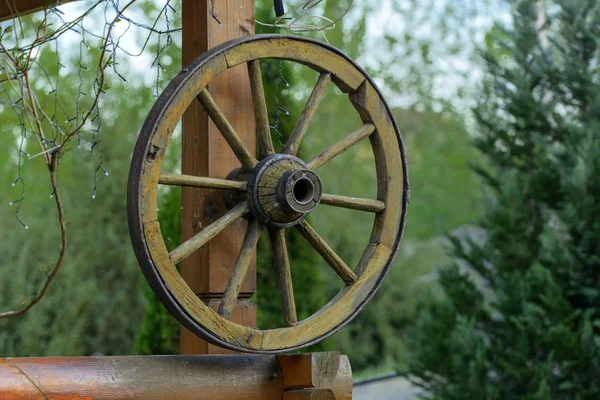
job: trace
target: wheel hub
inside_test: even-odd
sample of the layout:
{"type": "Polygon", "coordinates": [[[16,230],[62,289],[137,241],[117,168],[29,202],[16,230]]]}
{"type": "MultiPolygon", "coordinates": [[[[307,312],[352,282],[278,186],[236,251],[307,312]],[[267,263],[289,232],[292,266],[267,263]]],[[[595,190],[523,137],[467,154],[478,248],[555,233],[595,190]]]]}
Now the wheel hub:
{"type": "Polygon", "coordinates": [[[303,220],[319,203],[322,193],[322,186],[320,178],[314,172],[307,168],[306,164],[298,158],[290,155],[276,154],[264,159],[257,165],[248,177],[248,201],[251,209],[256,218],[263,224],[267,226],[280,228],[294,226],[303,220]]]}

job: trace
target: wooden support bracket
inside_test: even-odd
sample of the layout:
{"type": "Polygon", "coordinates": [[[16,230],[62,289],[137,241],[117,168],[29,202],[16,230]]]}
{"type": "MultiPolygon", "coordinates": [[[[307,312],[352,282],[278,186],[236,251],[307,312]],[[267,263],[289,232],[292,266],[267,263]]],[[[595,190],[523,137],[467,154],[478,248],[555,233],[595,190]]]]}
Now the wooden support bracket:
{"type": "MultiPolygon", "coordinates": [[[[254,0],[182,0],[182,59],[184,66],[210,49],[226,41],[254,33],[254,0]],[[218,17],[218,21],[213,16],[213,10],[218,17]]],[[[219,307],[244,237],[248,223],[244,220],[238,220],[201,249],[183,261],[181,265],[182,277],[197,295],[216,311],[219,307]]],[[[232,170],[240,166],[239,161],[222,135],[199,102],[194,101],[183,116],[182,133],[182,173],[190,175],[224,179],[232,170]]],[[[248,149],[256,149],[255,127],[251,91],[247,68],[241,65],[224,72],[213,80],[208,87],[209,94],[223,112],[248,149]]],[[[190,238],[227,211],[222,195],[222,191],[184,187],[182,191],[182,242],[190,238]]],[[[256,263],[254,255],[240,290],[239,299],[231,311],[230,320],[241,325],[256,327],[256,306],[250,299],[256,290],[256,263]]],[[[208,343],[181,326],[180,354],[226,354],[232,352],[208,343]]]]}
{"type": "Polygon", "coordinates": [[[346,356],[341,356],[339,352],[324,352],[320,353],[285,355],[277,356],[283,375],[285,394],[283,400],[317,399],[322,400],[332,400],[351,399],[352,387],[352,375],[349,361],[346,356]]]}

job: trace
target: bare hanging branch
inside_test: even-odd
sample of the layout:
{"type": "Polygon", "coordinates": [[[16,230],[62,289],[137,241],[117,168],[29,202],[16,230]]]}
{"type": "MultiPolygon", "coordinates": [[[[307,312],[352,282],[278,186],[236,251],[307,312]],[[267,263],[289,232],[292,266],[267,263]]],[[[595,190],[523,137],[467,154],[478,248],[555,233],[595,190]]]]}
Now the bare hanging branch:
{"type": "MultiPolygon", "coordinates": [[[[73,21],[64,21],[62,12],[56,6],[47,6],[53,2],[43,1],[44,10],[32,17],[14,19],[12,24],[0,31],[0,84],[6,97],[17,115],[23,132],[19,148],[18,168],[19,176],[13,184],[21,183],[23,191],[17,207],[16,218],[28,230],[27,225],[20,219],[19,212],[25,198],[24,181],[20,171],[25,154],[28,160],[43,160],[47,168],[52,190],[51,198],[55,201],[60,232],[60,251],[55,261],[46,271],[46,278],[37,294],[17,304],[16,309],[0,313],[0,319],[24,314],[43,298],[61,267],[66,253],[68,240],[65,213],[58,184],[58,165],[70,142],[92,126],[92,142],[90,150],[93,154],[98,153],[100,162],[94,173],[94,198],[96,193],[97,175],[99,171],[109,176],[102,163],[103,157],[100,141],[101,116],[99,106],[100,98],[106,91],[107,69],[112,70],[122,81],[127,79],[117,71],[117,50],[131,56],[140,56],[149,43],[152,35],[158,35],[157,54],[152,66],[157,68],[157,86],[160,75],[160,55],[172,42],[170,34],[181,29],[171,29],[168,13],[176,11],[167,0],[152,25],[148,25],[136,22],[125,14],[137,0],[131,0],[121,7],[117,0],[97,0],[73,21]],[[84,48],[91,49],[87,38],[99,41],[99,53],[96,64],[96,73],[92,85],[93,94],[84,92],[82,70],[89,70],[83,64],[79,65],[79,92],[75,101],[75,115],[69,112],[58,96],[58,75],[54,86],[51,78],[37,60],[43,46],[55,43],[67,32],[74,32],[80,35],[80,60],[84,48]],[[148,31],[140,52],[136,54],[120,47],[121,33],[118,39],[114,37],[115,26],[122,21],[127,25],[126,33],[132,26],[148,31]],[[47,112],[39,97],[40,89],[30,82],[39,75],[45,76],[52,91],[43,95],[54,93],[54,112],[47,112]],[[103,11],[105,20],[101,34],[90,31],[84,22],[96,10],[103,11]],[[26,138],[33,135],[39,149],[33,157],[26,153],[23,147],[26,138]],[[167,29],[162,31],[156,28],[160,18],[165,18],[167,29]],[[64,122],[58,121],[57,110],[61,110],[68,119],[64,122]],[[160,45],[160,35],[167,35],[166,44],[160,45]],[[90,95],[91,100],[84,103],[79,100],[90,95]],[[58,28],[51,28],[57,21],[61,23],[58,28]]],[[[4,6],[0,6],[0,19],[10,15],[19,15],[33,10],[19,10],[10,7],[9,1],[4,6]]],[[[59,62],[57,45],[57,63],[59,67],[65,67],[59,62]]]]}

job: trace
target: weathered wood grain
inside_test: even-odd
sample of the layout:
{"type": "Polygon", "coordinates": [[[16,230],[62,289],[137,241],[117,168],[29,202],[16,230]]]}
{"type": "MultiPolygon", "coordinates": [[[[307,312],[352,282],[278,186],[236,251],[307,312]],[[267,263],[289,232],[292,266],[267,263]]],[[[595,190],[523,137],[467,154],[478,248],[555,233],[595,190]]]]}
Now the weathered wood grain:
{"type": "MultiPolygon", "coordinates": [[[[215,2],[214,10],[221,24],[212,17],[212,5],[210,0],[183,0],[181,13],[182,25],[182,64],[187,66],[210,49],[230,40],[254,34],[254,0],[240,0],[224,2],[215,2]]],[[[198,91],[189,91],[193,97],[183,118],[182,153],[182,172],[191,175],[224,178],[234,169],[240,167],[240,162],[198,101],[193,101],[198,91]]],[[[203,248],[182,262],[181,273],[193,291],[209,305],[224,292],[233,265],[242,243],[247,224],[246,219],[240,219],[212,240],[203,248]]],[[[221,69],[221,64],[206,69],[205,75],[209,77],[206,87],[246,146],[252,153],[256,147],[255,125],[251,91],[246,65],[230,68],[225,63],[225,68],[221,69]]],[[[191,237],[227,210],[220,190],[184,188],[182,190],[182,241],[191,237]]],[[[180,347],[182,354],[213,354],[229,352],[197,337],[197,333],[193,333],[182,327],[180,347]]],[[[256,307],[249,301],[243,301],[243,305],[235,307],[231,315],[231,321],[248,326],[256,326],[256,307]]],[[[256,290],[256,266],[254,257],[239,295],[245,299],[252,296],[256,290]]]]}
{"type": "Polygon", "coordinates": [[[305,219],[301,223],[295,226],[302,235],[321,256],[334,270],[346,285],[351,285],[356,282],[357,276],[337,254],[318,234],[305,219]]]}
{"type": "Polygon", "coordinates": [[[329,147],[308,162],[307,165],[310,169],[315,170],[335,157],[372,134],[375,130],[375,126],[371,123],[367,123],[335,144],[329,147]]]}
{"type": "Polygon", "coordinates": [[[329,389],[295,389],[293,390],[285,391],[283,395],[283,400],[337,400],[333,392],[329,389]]]}
{"type": "Polygon", "coordinates": [[[403,228],[401,221],[407,204],[408,192],[408,184],[404,169],[403,154],[395,150],[402,146],[398,140],[394,123],[375,87],[369,82],[365,82],[360,88],[355,91],[349,97],[364,123],[373,123],[376,127],[376,132],[369,137],[374,154],[377,177],[377,198],[386,204],[385,211],[377,213],[370,241],[374,243],[379,242],[392,249],[396,244],[403,228]],[[397,221],[394,225],[390,221],[397,221]]]}
{"type": "Polygon", "coordinates": [[[380,244],[370,244],[367,248],[356,269],[358,276],[357,282],[344,288],[324,307],[315,314],[299,323],[293,328],[286,328],[264,331],[261,345],[262,349],[280,348],[284,343],[287,345],[305,342],[311,338],[323,336],[337,327],[356,310],[356,300],[367,296],[376,286],[381,273],[391,255],[391,250],[380,244]]]}
{"type": "Polygon", "coordinates": [[[219,314],[223,317],[229,319],[232,310],[236,303],[242,283],[245,278],[255,250],[262,228],[255,218],[249,224],[243,241],[241,250],[236,260],[227,288],[224,293],[218,310],[219,314]]]}
{"type": "Polygon", "coordinates": [[[242,182],[222,179],[203,177],[201,177],[179,174],[161,173],[159,179],[159,184],[167,185],[206,188],[232,190],[245,191],[247,187],[247,182],[242,182]]]}
{"type": "Polygon", "coordinates": [[[220,109],[206,88],[199,93],[198,98],[201,103],[237,157],[240,161],[244,169],[248,171],[252,169],[258,162],[245,145],[227,118],[220,109]]]}
{"type": "MultiPolygon", "coordinates": [[[[303,393],[324,391],[333,394],[333,400],[350,400],[352,395],[352,377],[346,356],[340,356],[340,367],[333,379],[322,386],[289,389],[283,383],[294,375],[312,370],[314,366],[303,362],[297,356],[249,355],[233,355],[171,356],[83,357],[26,358],[0,358],[0,400],[62,399],[97,399],[190,400],[282,400],[302,389],[303,393]],[[286,363],[287,356],[301,363],[286,363]]],[[[316,353],[299,356],[306,360],[314,360],[316,353]]]]}
{"type": "Polygon", "coordinates": [[[302,140],[308,129],[309,125],[321,102],[324,97],[331,80],[331,73],[325,72],[320,74],[316,84],[308,100],[288,141],[284,150],[284,154],[296,155],[300,147],[302,140]]]}
{"type": "Polygon", "coordinates": [[[326,72],[331,73],[333,81],[343,93],[350,93],[356,90],[366,79],[363,73],[337,52],[325,48],[318,43],[305,41],[299,45],[298,37],[285,37],[281,36],[275,41],[271,40],[273,36],[264,35],[265,39],[246,42],[227,51],[225,55],[229,66],[233,67],[253,59],[274,58],[288,60],[300,63],[320,72],[326,72]]]}
{"type": "Polygon", "coordinates": [[[340,352],[321,352],[319,353],[313,353],[278,356],[278,360],[281,368],[284,373],[284,389],[305,388],[312,388],[325,387],[331,384],[336,378],[340,365],[340,352]]]}
{"type": "Polygon", "coordinates": [[[274,229],[269,231],[274,260],[275,267],[277,278],[277,283],[280,295],[282,310],[286,326],[292,326],[296,325],[298,321],[297,317],[292,279],[291,271],[284,229],[274,229]]]}
{"type": "MultiPolygon", "coordinates": [[[[248,326],[253,320],[236,319],[240,324],[221,318],[216,311],[219,306],[209,300],[205,302],[200,299],[183,278],[170,258],[161,235],[160,227],[157,221],[144,224],[144,232],[152,258],[161,277],[162,281],[169,291],[177,296],[178,305],[196,321],[201,321],[202,327],[228,343],[236,343],[236,345],[259,350],[262,340],[262,331],[248,326]]],[[[206,346],[202,348],[199,344],[187,343],[194,346],[190,350],[209,350],[206,346]]]]}
{"type": "Polygon", "coordinates": [[[271,135],[271,130],[269,122],[268,111],[264,91],[260,64],[260,60],[252,60],[247,63],[252,94],[252,98],[256,122],[256,138],[258,147],[259,157],[261,159],[267,156],[275,153],[271,135]]]}
{"type": "Polygon", "coordinates": [[[387,207],[382,201],[369,199],[359,198],[337,195],[323,194],[320,203],[326,205],[357,210],[377,213],[382,211],[387,207]]]}
{"type": "Polygon", "coordinates": [[[27,358],[0,358],[0,400],[75,400],[92,399],[129,400],[133,399],[148,400],[249,400],[280,400],[283,395],[283,378],[276,356],[240,355],[214,356],[168,356],[84,357],[27,358]]]}
{"type": "Polygon", "coordinates": [[[306,395],[307,393],[314,392],[318,395],[320,390],[330,394],[332,399],[341,400],[347,400],[351,399],[352,380],[346,378],[352,375],[348,358],[336,352],[322,352],[320,353],[311,353],[287,355],[282,355],[277,357],[284,379],[284,385],[285,393],[294,394],[300,390],[299,394],[306,395]]]}
{"type": "Polygon", "coordinates": [[[226,228],[235,222],[249,212],[248,204],[245,202],[239,204],[214,222],[188,240],[183,243],[170,253],[169,252],[169,257],[174,264],[177,264],[203,246],[226,228]]]}

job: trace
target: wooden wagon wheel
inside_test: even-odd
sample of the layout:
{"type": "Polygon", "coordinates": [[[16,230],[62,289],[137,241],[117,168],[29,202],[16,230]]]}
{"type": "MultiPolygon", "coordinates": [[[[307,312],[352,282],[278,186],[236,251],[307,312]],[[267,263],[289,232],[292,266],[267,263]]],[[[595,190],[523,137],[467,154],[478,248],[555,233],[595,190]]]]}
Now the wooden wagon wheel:
{"type": "Polygon", "coordinates": [[[188,329],[212,343],[238,351],[269,353],[285,352],[309,345],[333,333],[351,319],[373,295],[385,276],[397,251],[403,230],[408,199],[408,181],[403,144],[392,114],[374,83],[362,69],[340,51],[324,43],[291,36],[257,35],[228,42],[205,53],[190,64],[171,82],[153,107],[142,129],[133,155],[128,188],[128,209],[131,237],[138,261],[150,285],[167,308],[188,329]],[[161,173],[161,166],[167,146],[182,114],[192,101],[200,102],[241,163],[242,168],[231,173],[227,179],[222,179],[161,173]],[[259,62],[263,58],[291,60],[310,67],[321,73],[283,153],[275,154],[272,142],[259,62]],[[269,330],[261,330],[233,323],[227,319],[237,297],[262,228],[268,229],[274,253],[275,267],[286,327],[269,330]],[[229,225],[244,217],[249,219],[248,229],[218,312],[213,311],[196,296],[177,271],[176,265],[204,245],[229,225]],[[222,189],[230,209],[224,215],[169,253],[160,230],[157,213],[157,185],[172,185],[222,189]],[[291,275],[284,230],[291,227],[298,230],[345,283],[345,287],[317,313],[302,321],[297,321],[291,275]],[[375,214],[371,237],[357,266],[350,268],[304,219],[319,204],[347,208],[375,214]],[[362,126],[306,163],[296,157],[301,142],[330,82],[347,94],[363,122],[362,126]],[[377,185],[377,199],[361,199],[330,194],[322,184],[316,171],[324,164],[366,137],[370,140],[375,158],[377,185]],[[206,88],[212,79],[225,70],[243,63],[247,64],[255,111],[258,158],[243,143],[206,88]]]}

